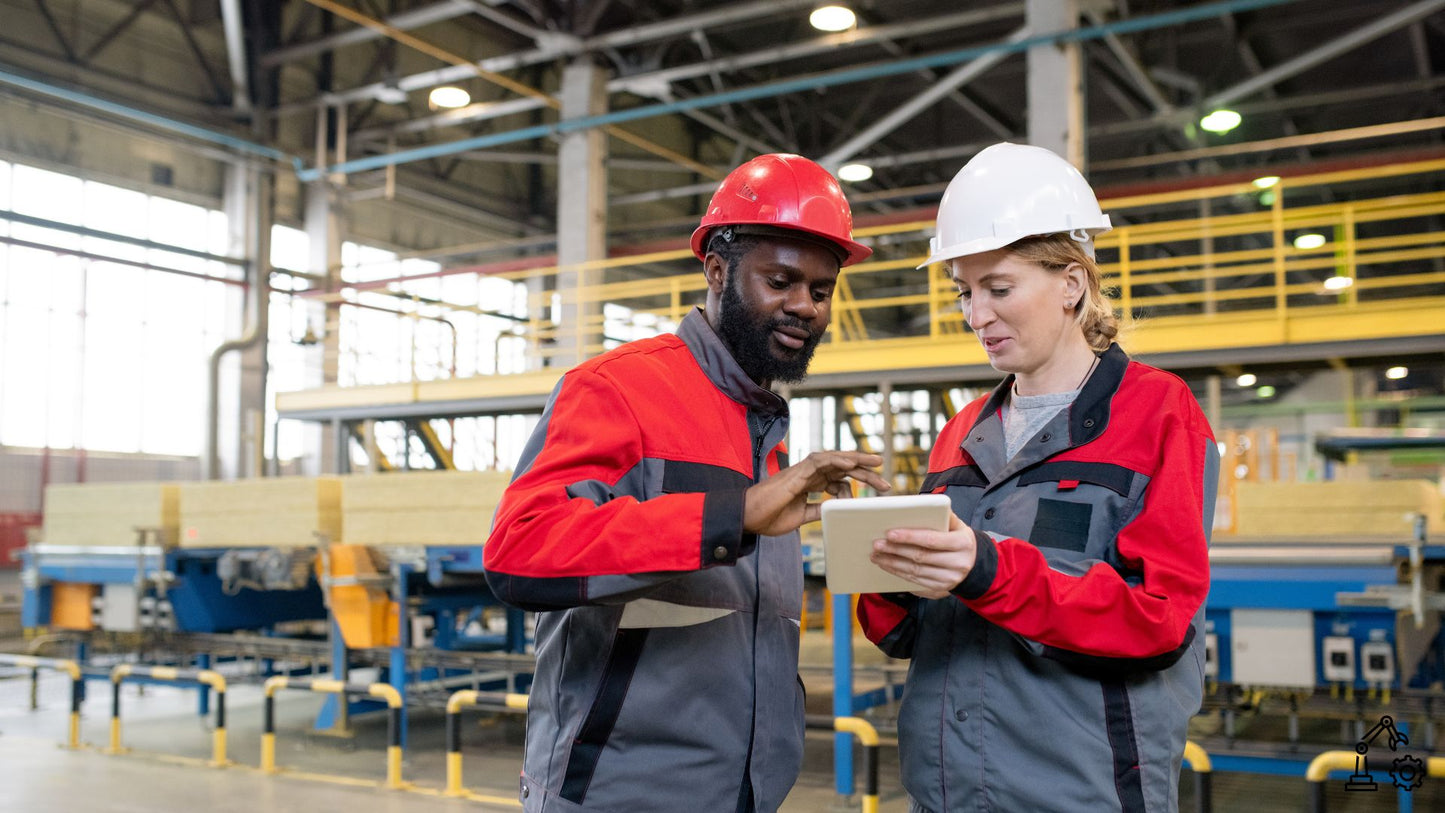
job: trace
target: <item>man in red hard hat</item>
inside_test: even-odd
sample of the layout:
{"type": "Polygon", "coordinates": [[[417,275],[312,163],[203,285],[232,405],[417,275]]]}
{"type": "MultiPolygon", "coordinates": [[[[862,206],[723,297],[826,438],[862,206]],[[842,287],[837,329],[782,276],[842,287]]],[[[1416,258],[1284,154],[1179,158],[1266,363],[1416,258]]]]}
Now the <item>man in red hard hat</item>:
{"type": "Polygon", "coordinates": [[[521,798],[524,811],[591,811],[739,813],[777,810],[800,772],[805,699],[797,673],[802,577],[798,527],[818,518],[819,506],[807,502],[808,492],[851,493],[850,478],[887,491],[876,471],[880,457],[854,452],[819,452],[790,467],[786,458],[787,401],[769,389],[772,382],[800,380],[827,325],[839,268],[866,258],[871,250],[853,240],[850,209],[836,181],[817,164],[795,155],[763,155],[734,170],[720,185],[690,242],[708,280],[706,307],[689,313],[674,334],[636,341],[579,365],[563,376],[516,468],[517,474],[500,504],[484,551],[488,582],[500,600],[539,613],[521,798]]]}

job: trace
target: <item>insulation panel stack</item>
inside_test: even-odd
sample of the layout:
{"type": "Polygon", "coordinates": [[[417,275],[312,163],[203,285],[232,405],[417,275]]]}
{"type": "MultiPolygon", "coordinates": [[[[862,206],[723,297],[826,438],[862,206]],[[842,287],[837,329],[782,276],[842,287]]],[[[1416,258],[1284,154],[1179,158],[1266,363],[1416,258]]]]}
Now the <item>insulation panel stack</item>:
{"type": "Polygon", "coordinates": [[[483,545],[489,532],[494,512],[511,477],[511,472],[483,471],[420,471],[348,476],[342,480],[342,512],[347,544],[373,545],[483,545]]]}
{"type": "Polygon", "coordinates": [[[317,531],[324,534],[328,541],[340,541],[342,529],[340,503],[340,479],[333,477],[279,477],[221,482],[183,483],[180,492],[181,548],[296,547],[318,545],[317,531]]]}
{"type": "Polygon", "coordinates": [[[159,538],[147,537],[146,544],[173,544],[177,537],[179,488],[176,484],[153,482],[53,484],[46,487],[43,523],[45,544],[102,546],[135,545],[138,540],[136,528],[160,528],[159,538]]]}
{"type": "Polygon", "coordinates": [[[1441,493],[1436,484],[1426,480],[1378,480],[1363,482],[1262,483],[1242,482],[1237,484],[1237,534],[1252,536],[1392,536],[1404,538],[1413,533],[1412,514],[1423,513],[1428,517],[1427,531],[1432,537],[1445,530],[1441,493]]]}

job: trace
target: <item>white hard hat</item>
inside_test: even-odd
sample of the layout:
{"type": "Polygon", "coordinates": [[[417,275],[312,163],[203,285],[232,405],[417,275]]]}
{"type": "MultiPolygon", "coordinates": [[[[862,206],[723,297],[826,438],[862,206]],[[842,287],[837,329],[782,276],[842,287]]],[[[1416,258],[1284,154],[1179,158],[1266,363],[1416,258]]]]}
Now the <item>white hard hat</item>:
{"type": "Polygon", "coordinates": [[[1025,237],[1068,232],[1093,257],[1093,237],[1112,228],[1108,216],[1102,213],[1091,187],[1076,168],[1046,148],[1005,142],[989,146],[974,156],[949,183],[938,208],[936,235],[930,239],[930,254],[924,265],[999,249],[1025,237]]]}

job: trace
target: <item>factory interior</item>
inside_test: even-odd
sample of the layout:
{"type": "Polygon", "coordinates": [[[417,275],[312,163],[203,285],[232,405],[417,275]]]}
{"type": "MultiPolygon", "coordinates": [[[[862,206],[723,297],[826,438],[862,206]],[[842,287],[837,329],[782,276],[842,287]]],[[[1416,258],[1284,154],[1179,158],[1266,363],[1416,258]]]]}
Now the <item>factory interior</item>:
{"type": "MultiPolygon", "coordinates": [[[[1220,456],[1204,616],[1204,698],[1190,725],[1177,792],[1180,811],[1445,811],[1445,0],[142,0],[0,0],[0,777],[0,809],[517,811],[538,616],[504,604],[487,584],[482,554],[499,504],[552,393],[567,370],[627,343],[674,332],[709,290],[688,240],[728,171],[763,153],[796,153],[832,171],[852,207],[853,234],[873,255],[838,275],[830,326],[803,381],[775,387],[789,407],[788,458],[841,449],[877,454],[894,493],[918,494],[944,422],[1003,380],[967,323],[946,270],[925,264],[944,188],[968,159],[998,141],[1048,147],[1082,170],[1114,228],[1096,238],[1098,258],[1129,355],[1182,378],[1211,424],[1220,456]]],[[[909,670],[862,636],[851,595],[830,593],[817,523],[801,528],[804,583],[799,671],[808,712],[803,770],[781,811],[910,812],[900,777],[897,712],[909,670]]]]}

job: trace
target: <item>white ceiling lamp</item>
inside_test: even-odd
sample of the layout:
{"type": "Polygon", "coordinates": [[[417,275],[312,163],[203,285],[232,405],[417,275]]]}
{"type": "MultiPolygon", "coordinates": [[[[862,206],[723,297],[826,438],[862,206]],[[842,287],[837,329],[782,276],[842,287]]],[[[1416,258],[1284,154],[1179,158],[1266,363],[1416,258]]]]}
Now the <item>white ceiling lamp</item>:
{"type": "Polygon", "coordinates": [[[1272,398],[1276,393],[1276,387],[1269,385],[1260,386],[1255,392],[1257,396],[1261,398],[1272,398]]]}
{"type": "Polygon", "coordinates": [[[1236,379],[1236,384],[1240,387],[1249,387],[1254,385],[1257,381],[1257,375],[1250,373],[1245,373],[1240,375],[1236,379]]]}
{"type": "Polygon", "coordinates": [[[1279,183],[1281,179],[1280,176],[1264,176],[1257,178],[1252,181],[1252,185],[1256,188],[1261,190],[1273,187],[1279,183]]]}
{"type": "Polygon", "coordinates": [[[824,5],[816,9],[810,14],[809,21],[812,26],[819,30],[829,32],[840,32],[853,28],[856,23],[856,15],[851,9],[841,5],[824,5]]]}
{"type": "Polygon", "coordinates": [[[1352,287],[1354,283],[1354,279],[1350,277],[1340,276],[1334,276],[1324,280],[1323,285],[1327,291],[1341,291],[1352,287]]]}
{"type": "Polygon", "coordinates": [[[1326,239],[1323,234],[1315,233],[1306,233],[1296,236],[1293,242],[1294,247],[1299,250],[1310,250],[1317,249],[1325,245],[1326,239]]]}
{"type": "Polygon", "coordinates": [[[465,89],[454,86],[443,86],[432,89],[429,95],[429,103],[433,109],[454,109],[464,107],[470,103],[470,95],[465,89]]]}
{"type": "Polygon", "coordinates": [[[869,165],[855,162],[844,165],[838,169],[838,178],[849,183],[857,183],[866,181],[873,176],[873,169],[869,165]]]}
{"type": "Polygon", "coordinates": [[[1214,110],[1200,120],[1200,127],[1209,132],[1217,134],[1224,134],[1236,128],[1242,121],[1241,115],[1235,111],[1226,109],[1214,110]]]}
{"type": "Polygon", "coordinates": [[[1385,377],[1390,380],[1399,380],[1405,378],[1409,373],[1408,367],[1403,366],[1392,366],[1385,371],[1385,377]]]}

